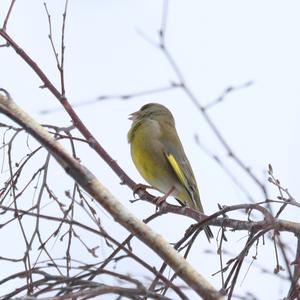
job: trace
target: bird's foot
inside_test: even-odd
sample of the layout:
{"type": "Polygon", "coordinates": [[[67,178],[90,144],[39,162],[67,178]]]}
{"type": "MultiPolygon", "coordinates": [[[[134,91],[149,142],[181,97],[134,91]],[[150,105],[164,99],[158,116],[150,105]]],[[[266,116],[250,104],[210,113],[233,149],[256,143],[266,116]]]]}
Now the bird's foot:
{"type": "Polygon", "coordinates": [[[139,183],[140,184],[136,184],[133,189],[133,196],[135,197],[137,193],[138,195],[139,191],[141,191],[145,192],[147,188],[148,189],[155,189],[151,186],[147,185],[139,183]]]}
{"type": "Polygon", "coordinates": [[[168,197],[167,195],[163,195],[165,196],[156,197],[154,200],[155,204],[157,207],[157,208],[164,202],[165,202],[168,197]]]}
{"type": "Polygon", "coordinates": [[[166,201],[166,200],[172,193],[175,189],[173,186],[166,194],[160,197],[156,197],[154,201],[155,201],[156,207],[158,211],[160,205],[166,201]]]}

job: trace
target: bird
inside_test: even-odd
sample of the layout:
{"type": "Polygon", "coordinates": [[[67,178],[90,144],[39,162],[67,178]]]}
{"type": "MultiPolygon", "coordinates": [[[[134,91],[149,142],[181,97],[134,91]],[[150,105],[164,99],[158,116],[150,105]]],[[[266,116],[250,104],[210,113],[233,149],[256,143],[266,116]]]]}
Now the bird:
{"type": "MultiPolygon", "coordinates": [[[[134,164],[142,177],[154,188],[166,195],[174,197],[182,206],[186,206],[204,213],[196,180],[190,163],[186,155],[175,126],[175,121],[173,116],[169,109],[162,105],[157,103],[149,103],[144,105],[137,111],[131,114],[129,118],[132,122],[131,127],[128,132],[128,142],[130,145],[131,156],[134,164]]],[[[205,233],[209,241],[214,236],[211,230],[207,224],[204,228],[205,233]]]]}

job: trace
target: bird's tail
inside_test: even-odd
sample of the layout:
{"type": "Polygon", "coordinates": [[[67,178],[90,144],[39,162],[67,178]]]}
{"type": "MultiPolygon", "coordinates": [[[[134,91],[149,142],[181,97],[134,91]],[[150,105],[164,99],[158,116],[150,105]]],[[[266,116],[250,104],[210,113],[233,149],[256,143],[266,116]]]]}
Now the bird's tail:
{"type": "MultiPolygon", "coordinates": [[[[196,197],[195,201],[196,205],[194,207],[202,213],[204,213],[204,211],[200,200],[199,193],[196,193],[196,197]]],[[[204,227],[204,231],[206,235],[209,242],[211,241],[209,240],[214,238],[214,237],[212,232],[209,226],[207,225],[205,226],[204,227]]]]}
{"type": "MultiPolygon", "coordinates": [[[[202,213],[204,212],[203,209],[200,199],[198,191],[195,195],[196,197],[196,198],[194,202],[191,202],[193,203],[187,206],[191,206],[190,207],[197,210],[201,212],[202,213]]],[[[207,225],[204,226],[204,231],[206,235],[209,242],[211,241],[209,240],[214,238],[214,236],[209,226],[207,225]]],[[[185,204],[178,198],[174,198],[183,206],[185,206],[185,204]]]]}
{"type": "Polygon", "coordinates": [[[214,238],[213,234],[209,226],[205,226],[204,229],[204,231],[206,235],[209,242],[210,242],[210,239],[214,238]]]}

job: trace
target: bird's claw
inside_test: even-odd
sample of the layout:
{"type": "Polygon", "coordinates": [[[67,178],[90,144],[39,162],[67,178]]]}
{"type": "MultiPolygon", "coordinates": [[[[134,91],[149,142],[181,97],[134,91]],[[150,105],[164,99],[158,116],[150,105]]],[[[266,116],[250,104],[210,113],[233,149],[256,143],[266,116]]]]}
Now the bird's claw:
{"type": "Polygon", "coordinates": [[[154,201],[156,205],[156,206],[160,206],[163,202],[165,202],[168,196],[169,195],[163,195],[165,196],[157,197],[155,198],[154,201]]]}
{"type": "Polygon", "coordinates": [[[166,194],[160,197],[156,197],[154,201],[155,201],[156,206],[156,210],[159,210],[159,208],[165,201],[166,203],[166,199],[171,195],[174,190],[174,187],[172,187],[166,194]]]}
{"type": "Polygon", "coordinates": [[[136,184],[133,189],[133,195],[136,199],[136,195],[140,192],[138,191],[141,191],[145,192],[147,188],[154,188],[151,186],[147,185],[139,183],[140,184],[136,184]]]}

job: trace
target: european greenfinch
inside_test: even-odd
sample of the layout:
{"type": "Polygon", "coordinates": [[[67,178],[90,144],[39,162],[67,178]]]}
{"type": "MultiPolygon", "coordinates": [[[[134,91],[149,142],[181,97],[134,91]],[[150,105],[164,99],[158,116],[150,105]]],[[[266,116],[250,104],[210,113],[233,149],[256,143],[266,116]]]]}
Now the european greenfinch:
{"type": "MultiPolygon", "coordinates": [[[[150,103],[141,107],[140,110],[131,114],[129,119],[133,121],[131,128],[128,133],[128,141],[131,147],[131,153],[132,159],[137,169],[143,178],[153,187],[163,193],[174,197],[180,204],[197,210],[203,213],[203,210],[197,185],[192,169],[177,133],[174,119],[171,113],[165,106],[155,103],[150,103]]],[[[208,239],[213,238],[213,234],[208,226],[204,226],[204,230],[208,239]]]]}

